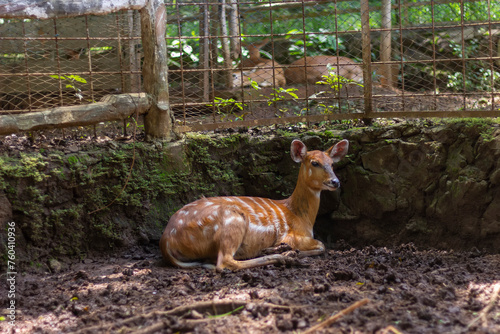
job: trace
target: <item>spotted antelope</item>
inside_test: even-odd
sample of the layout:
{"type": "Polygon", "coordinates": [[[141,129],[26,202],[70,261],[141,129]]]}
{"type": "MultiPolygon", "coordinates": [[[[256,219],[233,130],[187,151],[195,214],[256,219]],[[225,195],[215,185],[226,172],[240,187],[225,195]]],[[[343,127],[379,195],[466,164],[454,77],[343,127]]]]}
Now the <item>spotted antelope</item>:
{"type": "Polygon", "coordinates": [[[299,250],[300,256],[309,256],[321,254],[325,251],[325,246],[313,237],[313,229],[320,202],[320,191],[325,190],[334,191],[340,187],[340,183],[331,166],[340,160],[348,153],[348,140],[342,140],[324,152],[320,151],[307,151],[306,145],[299,140],[294,140],[291,144],[291,156],[294,162],[301,163],[296,188],[289,198],[282,200],[275,200],[264,198],[238,196],[203,198],[184,206],[171,217],[160,240],[160,247],[163,257],[173,265],[184,268],[201,266],[215,268],[219,270],[226,268],[235,270],[277,263],[285,259],[287,254],[274,254],[257,257],[265,249],[286,243],[294,250],[299,250]]]}

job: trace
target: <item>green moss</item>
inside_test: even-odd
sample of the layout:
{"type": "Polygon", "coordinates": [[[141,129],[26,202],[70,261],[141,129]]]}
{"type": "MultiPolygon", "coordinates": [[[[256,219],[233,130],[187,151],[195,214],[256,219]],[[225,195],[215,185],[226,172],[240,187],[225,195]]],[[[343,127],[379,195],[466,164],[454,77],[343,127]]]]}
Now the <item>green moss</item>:
{"type": "Polygon", "coordinates": [[[30,178],[36,182],[40,182],[49,177],[44,172],[48,163],[45,161],[43,156],[38,153],[29,154],[25,153],[21,153],[19,159],[14,158],[7,156],[0,157],[0,190],[6,189],[7,185],[5,178],[30,178]]]}
{"type": "MultiPolygon", "coordinates": [[[[190,176],[194,182],[192,189],[197,191],[206,196],[213,196],[218,194],[220,190],[229,187],[236,189],[242,184],[231,166],[235,164],[231,157],[240,144],[241,139],[240,135],[233,135],[216,140],[212,138],[201,137],[193,137],[187,142],[188,146],[188,159],[192,162],[193,169],[190,176]],[[218,154],[222,154],[226,157],[221,160],[218,154]]],[[[239,195],[236,191],[233,195],[239,195]]]]}
{"type": "Polygon", "coordinates": [[[448,120],[449,123],[454,124],[460,127],[462,131],[468,135],[477,135],[481,137],[486,142],[490,141],[494,139],[493,134],[495,131],[494,124],[499,124],[500,118],[460,118],[456,119],[452,119],[448,120]]]}
{"type": "Polygon", "coordinates": [[[336,130],[335,132],[331,130],[324,130],[326,131],[322,132],[323,137],[327,139],[327,140],[332,139],[339,140],[343,139],[343,138],[340,133],[339,134],[336,130]]]}

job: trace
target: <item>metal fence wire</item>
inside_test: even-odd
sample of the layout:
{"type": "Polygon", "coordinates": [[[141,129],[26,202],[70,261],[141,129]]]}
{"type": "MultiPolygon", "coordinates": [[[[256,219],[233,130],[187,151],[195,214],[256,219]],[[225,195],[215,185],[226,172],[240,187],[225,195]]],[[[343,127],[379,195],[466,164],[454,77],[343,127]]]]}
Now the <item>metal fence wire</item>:
{"type": "Polygon", "coordinates": [[[138,11],[123,11],[114,14],[103,16],[90,15],[70,18],[44,20],[24,19],[0,19],[0,107],[3,113],[26,112],[62,106],[85,104],[96,102],[104,95],[125,92],[140,92],[140,31],[138,27],[138,11]]]}
{"type": "MultiPolygon", "coordinates": [[[[371,117],[392,117],[451,116],[466,112],[474,116],[499,116],[500,102],[500,3],[488,1],[439,0],[433,1],[402,0],[358,1],[313,1],[169,0],[165,2],[167,10],[168,75],[170,104],[179,130],[184,131],[278,123],[291,119],[309,121],[371,117]]],[[[130,10],[107,15],[47,20],[0,20],[0,105],[3,112],[27,112],[57,106],[91,103],[106,94],[141,91],[141,50],[139,12],[130,10]]]]}

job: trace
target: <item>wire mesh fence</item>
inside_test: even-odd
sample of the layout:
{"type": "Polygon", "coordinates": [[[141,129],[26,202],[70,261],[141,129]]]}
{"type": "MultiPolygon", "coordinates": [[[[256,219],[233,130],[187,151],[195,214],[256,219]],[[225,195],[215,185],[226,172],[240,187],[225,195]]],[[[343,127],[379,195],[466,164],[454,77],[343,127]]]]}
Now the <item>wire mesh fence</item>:
{"type": "Polygon", "coordinates": [[[498,93],[500,73],[499,49],[500,6],[489,1],[371,1],[369,9],[369,58],[363,58],[362,25],[363,18],[360,1],[304,1],[234,2],[200,3],[178,1],[169,5],[169,13],[175,13],[176,20],[170,20],[169,46],[176,51],[172,58],[178,68],[201,69],[190,73],[189,79],[179,77],[176,95],[179,99],[171,102],[179,123],[222,122],[297,116],[326,115],[332,118],[352,118],[366,115],[367,90],[372,117],[391,117],[386,112],[409,116],[418,112],[432,112],[441,116],[465,111],[476,112],[477,116],[485,115],[479,111],[498,111],[500,104],[498,93]],[[210,103],[195,103],[200,97],[210,103]],[[190,92],[190,99],[184,99],[186,90],[190,92]],[[197,15],[182,15],[199,10],[197,15]],[[367,66],[368,74],[363,77],[363,69],[367,66]],[[232,31],[232,22],[235,18],[237,23],[232,31]]]}
{"type": "Polygon", "coordinates": [[[169,3],[167,9],[176,19],[169,20],[167,43],[172,50],[170,61],[171,104],[179,124],[187,125],[211,122],[231,123],[246,120],[277,119],[340,112],[361,112],[363,95],[362,81],[359,1],[330,2],[280,1],[265,2],[245,1],[207,2],[202,5],[188,1],[169,3]],[[185,13],[198,13],[195,15],[185,15],[185,13]],[[190,98],[184,98],[188,91],[190,98]]]}
{"type": "Polygon", "coordinates": [[[23,19],[0,19],[0,107],[3,113],[17,113],[70,105],[86,104],[98,101],[103,95],[124,92],[140,92],[140,32],[137,28],[138,11],[123,11],[112,15],[102,16],[89,15],[77,17],[45,20],[23,19]]]}
{"type": "MultiPolygon", "coordinates": [[[[500,3],[489,1],[440,0],[434,1],[398,0],[362,1],[322,1],[166,0],[169,98],[177,128],[183,131],[300,121],[373,117],[470,116],[498,116],[500,107],[500,3]]],[[[92,103],[105,94],[141,91],[141,49],[139,12],[130,10],[103,16],[83,16],[75,18],[47,20],[0,20],[0,103],[2,112],[26,112],[57,106],[92,103]]]]}

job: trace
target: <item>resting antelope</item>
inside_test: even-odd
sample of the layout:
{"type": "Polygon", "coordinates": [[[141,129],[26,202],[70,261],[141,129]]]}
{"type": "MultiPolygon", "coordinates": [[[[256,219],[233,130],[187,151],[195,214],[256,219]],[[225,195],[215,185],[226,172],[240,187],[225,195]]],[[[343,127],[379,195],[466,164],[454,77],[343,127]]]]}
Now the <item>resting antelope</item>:
{"type": "Polygon", "coordinates": [[[285,86],[286,82],[283,66],[273,60],[262,58],[260,55],[260,48],[267,44],[269,40],[267,38],[262,41],[246,45],[249,52],[249,58],[243,60],[239,66],[239,68],[233,71],[233,87],[246,87],[251,85],[251,80],[257,82],[261,87],[278,86],[285,86]]]}
{"type": "Polygon", "coordinates": [[[359,64],[350,58],[331,56],[312,56],[299,59],[286,67],[285,72],[285,76],[287,84],[294,84],[298,83],[303,84],[315,84],[316,82],[324,80],[323,75],[328,75],[329,71],[338,75],[359,83],[363,83],[363,71],[359,64]]]}
{"type": "Polygon", "coordinates": [[[163,257],[173,265],[184,268],[197,266],[214,267],[218,270],[226,268],[235,270],[277,263],[285,259],[288,254],[275,254],[258,257],[264,249],[286,243],[294,250],[300,250],[300,256],[318,255],[325,251],[324,244],[313,238],[313,229],[320,202],[320,191],[325,190],[334,191],[341,185],[331,166],[346,156],[348,148],[348,140],[342,140],[324,152],[315,150],[308,152],[305,144],[295,139],[291,144],[291,156],[293,161],[301,164],[295,189],[290,198],[279,200],[255,197],[221,197],[203,198],[184,206],[171,217],[160,240],[160,247],[163,257]]]}

